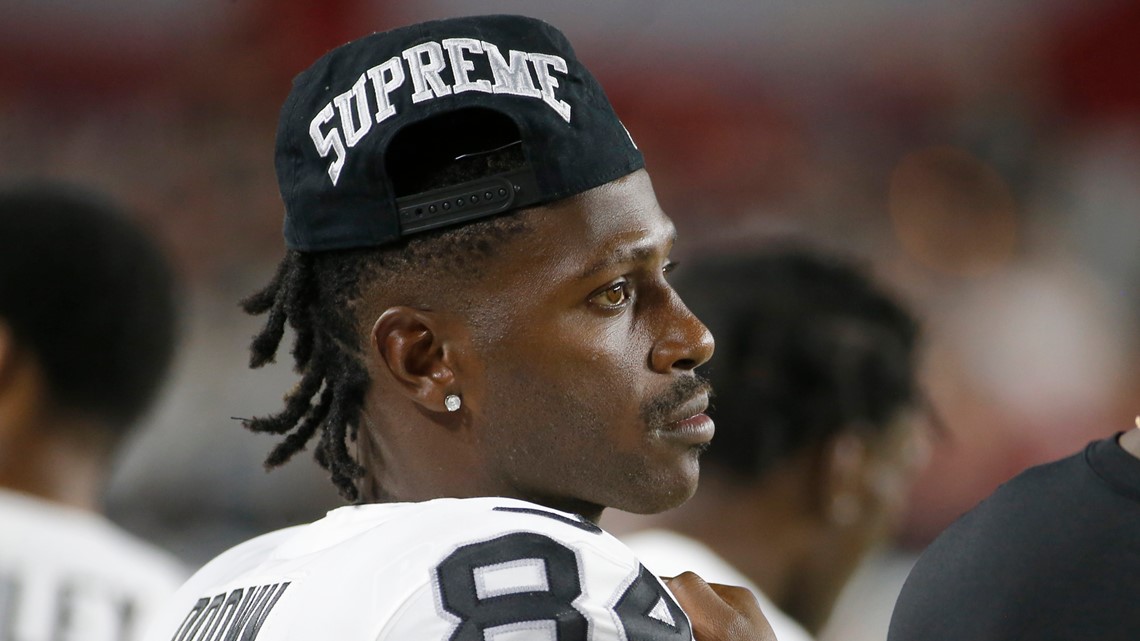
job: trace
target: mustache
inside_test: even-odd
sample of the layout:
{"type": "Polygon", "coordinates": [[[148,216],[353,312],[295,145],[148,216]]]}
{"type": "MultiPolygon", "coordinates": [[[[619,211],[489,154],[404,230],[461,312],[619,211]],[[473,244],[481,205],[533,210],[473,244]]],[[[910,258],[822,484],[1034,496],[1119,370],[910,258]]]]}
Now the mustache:
{"type": "Polygon", "coordinates": [[[700,394],[703,393],[711,397],[713,393],[712,387],[709,380],[697,374],[676,380],[663,394],[644,402],[640,413],[644,423],[652,429],[662,428],[675,418],[676,413],[687,403],[700,394]]]}

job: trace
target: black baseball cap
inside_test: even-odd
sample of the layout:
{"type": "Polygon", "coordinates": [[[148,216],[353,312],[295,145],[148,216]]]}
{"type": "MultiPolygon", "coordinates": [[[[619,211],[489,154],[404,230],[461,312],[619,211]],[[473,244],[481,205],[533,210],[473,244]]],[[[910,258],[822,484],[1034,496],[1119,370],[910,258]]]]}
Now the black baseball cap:
{"type": "MultiPolygon", "coordinates": [[[[386,245],[418,232],[458,224],[525,207],[556,201],[615,180],[645,166],[643,158],[594,77],[579,61],[564,35],[546,22],[522,16],[492,15],[432,21],[367,36],[334,49],[296,77],[278,123],[275,164],[285,212],[284,235],[289,249],[315,251],[386,245]],[[410,194],[398,193],[393,180],[403,158],[416,144],[401,144],[400,136],[426,123],[446,121],[462,125],[467,114],[490,111],[508,125],[501,139],[506,146],[520,145],[525,162],[515,170],[455,185],[410,194]]],[[[444,136],[437,152],[454,158],[493,150],[463,148],[462,135],[444,136]]]]}

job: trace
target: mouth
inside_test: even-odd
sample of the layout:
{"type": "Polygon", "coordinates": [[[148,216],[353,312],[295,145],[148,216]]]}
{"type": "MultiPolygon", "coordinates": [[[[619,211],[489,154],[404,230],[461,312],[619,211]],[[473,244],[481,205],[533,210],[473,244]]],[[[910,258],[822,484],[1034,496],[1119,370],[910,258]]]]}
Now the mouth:
{"type": "Polygon", "coordinates": [[[712,440],[715,430],[715,425],[711,418],[705,413],[709,404],[708,393],[702,392],[673,413],[668,422],[657,430],[659,435],[668,440],[688,445],[697,446],[706,445],[712,440]]]}

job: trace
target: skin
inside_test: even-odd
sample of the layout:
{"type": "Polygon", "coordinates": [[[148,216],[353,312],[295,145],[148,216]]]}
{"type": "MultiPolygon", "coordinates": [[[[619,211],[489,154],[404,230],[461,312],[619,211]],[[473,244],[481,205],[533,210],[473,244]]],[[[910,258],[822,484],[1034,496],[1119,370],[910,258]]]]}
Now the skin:
{"type": "MultiPolygon", "coordinates": [[[[697,485],[699,454],[711,437],[711,421],[702,415],[708,403],[708,388],[693,372],[713,354],[713,339],[666,282],[675,229],[658,205],[647,174],[641,171],[563,201],[519,213],[529,230],[496,247],[492,257],[454,277],[434,272],[410,281],[380,283],[365,294],[360,307],[362,342],[372,385],[366,397],[357,455],[366,472],[360,493],[369,501],[416,501],[442,497],[506,496],[578,513],[596,522],[607,505],[638,513],[672,508],[691,496],[697,485]],[[452,393],[464,400],[458,412],[447,412],[443,400],[452,393]]],[[[708,584],[690,572],[667,583],[690,618],[697,641],[774,641],[775,637],[751,593],[742,588],[708,584]]]]}
{"type": "Polygon", "coordinates": [[[709,394],[692,370],[712,357],[713,338],[666,281],[675,228],[657,203],[648,174],[639,172],[551,205],[521,213],[529,230],[504,242],[459,284],[440,277],[374,288],[365,295],[366,358],[373,383],[366,399],[360,457],[368,473],[362,492],[371,500],[417,501],[440,497],[506,496],[578,513],[596,521],[607,506],[644,514],[677,506],[696,491],[699,454],[711,436],[711,424],[703,415],[709,394]],[[448,393],[462,397],[462,409],[450,414],[443,405],[448,393]]]}
{"type": "Polygon", "coordinates": [[[693,572],[687,572],[666,580],[666,584],[689,616],[695,638],[699,641],[725,640],[776,641],[776,636],[762,613],[754,595],[746,588],[707,583],[693,572]]]}
{"type": "Polygon", "coordinates": [[[59,407],[51,399],[46,379],[34,355],[15,342],[13,335],[0,318],[0,487],[88,511],[98,511],[100,495],[109,471],[110,440],[104,436],[109,431],[96,420],[59,407]]]}

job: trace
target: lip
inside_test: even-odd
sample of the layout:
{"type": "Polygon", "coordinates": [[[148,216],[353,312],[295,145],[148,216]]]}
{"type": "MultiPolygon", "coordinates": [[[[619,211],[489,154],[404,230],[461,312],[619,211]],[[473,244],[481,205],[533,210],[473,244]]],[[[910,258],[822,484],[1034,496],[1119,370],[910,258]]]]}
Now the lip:
{"type": "Polygon", "coordinates": [[[671,440],[691,445],[701,445],[710,442],[715,432],[715,425],[711,418],[705,414],[708,406],[708,399],[707,395],[702,394],[685,405],[677,414],[679,418],[669,423],[658,431],[661,435],[671,440]]]}

